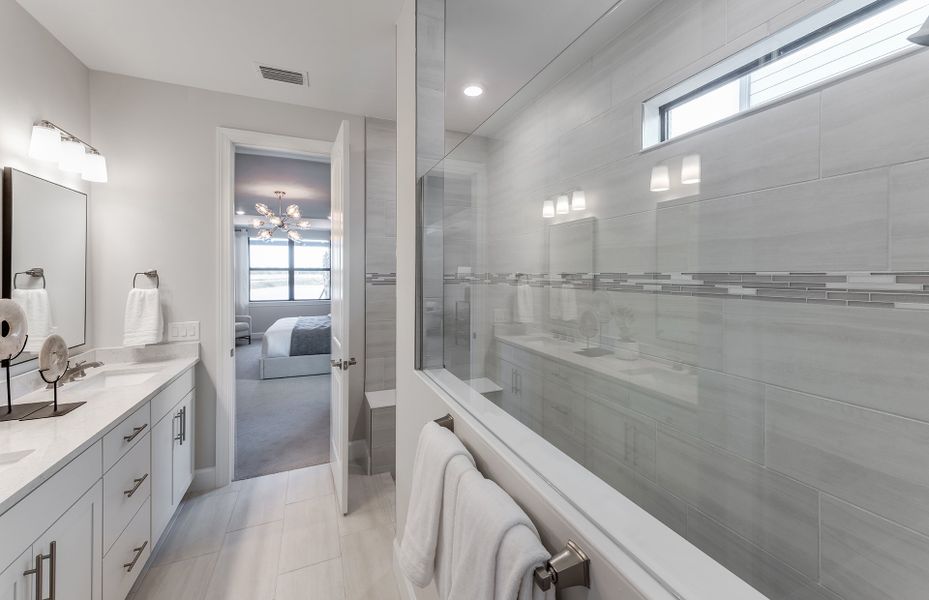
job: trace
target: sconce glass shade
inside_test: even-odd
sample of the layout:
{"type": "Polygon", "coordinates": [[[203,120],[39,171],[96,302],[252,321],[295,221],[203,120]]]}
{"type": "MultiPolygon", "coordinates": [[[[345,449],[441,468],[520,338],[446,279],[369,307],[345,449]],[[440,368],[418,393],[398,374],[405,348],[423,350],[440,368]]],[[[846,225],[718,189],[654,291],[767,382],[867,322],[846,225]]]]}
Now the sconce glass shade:
{"type": "Polygon", "coordinates": [[[77,173],[83,171],[85,162],[85,148],[82,143],[73,139],[62,140],[60,147],[60,152],[58,165],[60,169],[64,171],[77,173]]]}
{"type": "Polygon", "coordinates": [[[270,209],[267,204],[263,203],[256,203],[255,207],[257,212],[261,215],[266,216],[270,216],[272,213],[270,209]]]}
{"type": "Polygon", "coordinates": [[[29,156],[38,160],[53,161],[57,161],[60,156],[61,137],[59,131],[46,123],[41,122],[33,125],[29,151],[29,156]]]}
{"type": "Polygon", "coordinates": [[[685,156],[682,163],[681,182],[683,184],[696,184],[701,182],[701,160],[700,155],[695,154],[691,155],[685,156]]]}
{"type": "Polygon", "coordinates": [[[550,199],[543,201],[542,216],[544,218],[553,218],[555,215],[555,210],[554,201],[550,199]]]}
{"type": "Polygon", "coordinates": [[[82,179],[86,181],[98,183],[106,183],[108,179],[106,160],[104,156],[96,152],[91,151],[85,154],[84,159],[84,165],[82,171],[82,179]]]}
{"type": "Polygon", "coordinates": [[[287,207],[286,212],[287,215],[296,219],[299,219],[301,216],[300,207],[296,204],[292,204],[287,207]]]}
{"type": "Polygon", "coordinates": [[[568,214],[570,211],[570,203],[569,198],[566,194],[562,194],[557,197],[556,204],[556,214],[568,214]]]}
{"type": "Polygon", "coordinates": [[[586,210],[586,196],[584,190],[577,190],[572,193],[571,202],[571,210],[576,211],[581,211],[586,210]]]}
{"type": "Polygon", "coordinates": [[[929,46],[929,18],[927,20],[920,30],[908,37],[908,40],[916,44],[925,46],[929,46]]]}
{"type": "Polygon", "coordinates": [[[650,191],[657,192],[668,191],[670,188],[670,173],[667,165],[657,165],[652,168],[650,187],[650,191]]]}

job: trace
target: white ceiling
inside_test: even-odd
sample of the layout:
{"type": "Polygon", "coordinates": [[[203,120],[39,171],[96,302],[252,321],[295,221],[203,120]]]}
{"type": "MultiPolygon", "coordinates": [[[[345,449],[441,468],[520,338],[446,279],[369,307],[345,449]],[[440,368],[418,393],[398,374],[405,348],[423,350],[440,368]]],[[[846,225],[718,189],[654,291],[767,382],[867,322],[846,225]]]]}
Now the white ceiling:
{"type": "Polygon", "coordinates": [[[249,217],[256,217],[255,204],[259,201],[270,206],[274,211],[278,211],[278,201],[274,193],[277,189],[286,192],[283,203],[284,207],[294,203],[299,206],[303,217],[326,220],[330,212],[330,165],[326,163],[295,158],[272,156],[243,152],[238,152],[235,158],[235,202],[237,210],[244,210],[249,217]]]}
{"type": "Polygon", "coordinates": [[[351,113],[393,119],[395,114],[395,58],[394,23],[404,0],[83,0],[18,0],[21,5],[91,69],[242,95],[351,113]],[[260,79],[256,66],[260,63],[308,73],[309,88],[260,79]]]}

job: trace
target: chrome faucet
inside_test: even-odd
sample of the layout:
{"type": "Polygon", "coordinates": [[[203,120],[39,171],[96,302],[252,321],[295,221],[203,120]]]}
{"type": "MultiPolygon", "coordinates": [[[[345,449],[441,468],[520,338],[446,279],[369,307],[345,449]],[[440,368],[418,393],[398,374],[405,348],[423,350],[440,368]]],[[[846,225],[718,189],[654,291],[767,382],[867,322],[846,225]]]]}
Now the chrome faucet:
{"type": "MultiPolygon", "coordinates": [[[[90,362],[86,361],[79,361],[68,368],[62,376],[58,383],[59,387],[63,384],[86,377],[86,369],[102,367],[104,363],[100,361],[94,361],[90,362]]],[[[54,384],[49,384],[46,389],[51,389],[54,384]]]]}

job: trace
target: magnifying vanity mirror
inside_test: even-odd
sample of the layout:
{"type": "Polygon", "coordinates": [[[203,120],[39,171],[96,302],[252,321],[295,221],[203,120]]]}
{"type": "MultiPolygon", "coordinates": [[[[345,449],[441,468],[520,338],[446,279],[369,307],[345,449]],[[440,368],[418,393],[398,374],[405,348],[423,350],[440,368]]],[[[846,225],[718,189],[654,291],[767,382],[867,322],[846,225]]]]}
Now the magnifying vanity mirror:
{"type": "Polygon", "coordinates": [[[3,169],[2,296],[14,300],[21,305],[27,316],[29,338],[25,350],[13,364],[35,359],[38,351],[47,337],[54,334],[61,335],[72,348],[86,343],[86,258],[87,236],[87,194],[8,167],[3,169]]]}

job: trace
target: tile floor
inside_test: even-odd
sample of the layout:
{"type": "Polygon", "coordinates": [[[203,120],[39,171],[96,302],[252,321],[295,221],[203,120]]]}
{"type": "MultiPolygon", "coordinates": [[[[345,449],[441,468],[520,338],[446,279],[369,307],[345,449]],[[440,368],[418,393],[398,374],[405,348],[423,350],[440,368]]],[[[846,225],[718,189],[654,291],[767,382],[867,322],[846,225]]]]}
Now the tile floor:
{"type": "Polygon", "coordinates": [[[350,476],[350,513],[344,517],[337,512],[329,465],[321,465],[235,482],[229,487],[186,499],[172,528],[157,549],[151,565],[129,597],[134,600],[400,600],[392,570],[392,551],[395,532],[394,483],[388,473],[371,477],[356,475],[350,476]]]}

